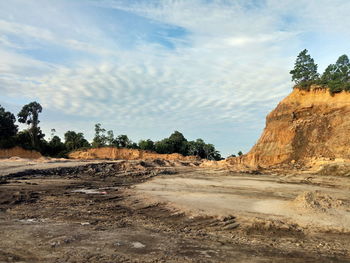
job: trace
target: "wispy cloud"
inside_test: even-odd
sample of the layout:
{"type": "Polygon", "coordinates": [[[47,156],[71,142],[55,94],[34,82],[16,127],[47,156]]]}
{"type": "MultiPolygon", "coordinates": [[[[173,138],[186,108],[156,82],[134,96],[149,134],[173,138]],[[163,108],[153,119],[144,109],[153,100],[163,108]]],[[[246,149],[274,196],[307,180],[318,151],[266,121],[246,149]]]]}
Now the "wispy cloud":
{"type": "Polygon", "coordinates": [[[322,47],[333,54],[339,52],[330,49],[348,38],[343,35],[350,26],[349,12],[350,8],[348,1],[279,1],[275,0],[259,1],[117,1],[14,1],[0,4],[0,101],[10,97],[17,98],[38,99],[49,113],[48,120],[41,125],[48,130],[54,126],[68,127],[64,122],[74,121],[71,125],[91,134],[92,124],[97,121],[104,123],[109,129],[122,130],[138,138],[150,137],[157,139],[176,129],[181,129],[191,137],[201,137],[218,145],[225,154],[236,149],[248,150],[262,129],[264,117],[291,88],[289,70],[298,51],[306,47],[322,56],[322,47]],[[323,33],[334,37],[326,39],[329,46],[322,46],[321,42],[314,43],[312,37],[323,33]],[[253,126],[258,128],[248,133],[253,126]]]}

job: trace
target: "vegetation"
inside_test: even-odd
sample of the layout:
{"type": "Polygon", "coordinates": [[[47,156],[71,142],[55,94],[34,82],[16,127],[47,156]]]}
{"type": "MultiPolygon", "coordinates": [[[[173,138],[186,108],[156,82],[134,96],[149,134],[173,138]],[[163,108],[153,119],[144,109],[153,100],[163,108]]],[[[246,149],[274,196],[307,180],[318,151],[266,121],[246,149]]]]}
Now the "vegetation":
{"type": "Polygon", "coordinates": [[[179,153],[185,156],[193,155],[212,160],[220,160],[222,155],[215,149],[214,145],[205,143],[201,138],[194,141],[188,141],[181,132],[176,131],[167,138],[155,142],[149,139],[145,140],[140,140],[139,143],[132,142],[125,133],[114,137],[113,131],[104,129],[100,123],[95,124],[95,135],[91,144],[84,138],[84,134],[80,132],[68,131],[64,135],[64,143],[55,133],[55,129],[51,129],[51,138],[47,141],[39,126],[39,115],[42,111],[42,106],[36,102],[31,102],[23,107],[18,116],[18,121],[27,124],[28,128],[22,131],[18,132],[15,115],[6,111],[0,104],[0,148],[10,148],[16,146],[20,146],[26,149],[32,150],[36,150],[47,156],[58,157],[65,157],[71,151],[83,148],[92,148],[110,146],[121,148],[127,148],[147,150],[163,154],[179,153]]]}
{"type": "Polygon", "coordinates": [[[74,131],[68,131],[64,134],[65,142],[64,144],[67,151],[72,151],[81,148],[89,147],[91,146],[89,142],[85,139],[83,133],[77,133],[74,131]]]}
{"type": "Polygon", "coordinates": [[[18,113],[18,120],[20,123],[24,123],[30,126],[27,131],[30,137],[31,143],[32,148],[35,149],[39,150],[40,149],[40,145],[39,141],[45,136],[42,132],[38,125],[40,121],[39,120],[39,115],[42,111],[42,107],[39,103],[35,102],[32,102],[22,107],[24,108],[18,113]]]}
{"type": "Polygon", "coordinates": [[[290,71],[290,74],[292,74],[292,81],[294,81],[298,85],[305,83],[311,82],[316,80],[319,78],[319,74],[317,72],[317,64],[314,63],[314,59],[309,55],[307,50],[305,49],[301,51],[297,57],[295,64],[294,69],[290,71]]]}
{"type": "Polygon", "coordinates": [[[327,67],[322,75],[317,74],[317,65],[308,53],[308,52],[305,48],[298,56],[295,63],[294,69],[289,72],[292,76],[292,80],[296,83],[296,88],[308,90],[312,84],[316,84],[329,89],[331,94],[338,93],[344,91],[350,91],[350,64],[349,59],[347,55],[343,55],[339,57],[335,64],[331,64],[327,67]]]}
{"type": "Polygon", "coordinates": [[[238,154],[239,157],[243,155],[243,152],[242,151],[238,151],[237,156],[236,154],[232,154],[229,156],[228,157],[228,158],[232,158],[237,157],[238,154]]]}
{"type": "Polygon", "coordinates": [[[13,142],[13,137],[17,134],[18,128],[16,124],[15,126],[16,119],[14,115],[12,113],[5,111],[5,110],[0,104],[0,147],[3,148],[7,148],[12,146],[13,142]]]}
{"type": "MultiPolygon", "coordinates": [[[[106,134],[105,136],[106,130],[103,128],[101,128],[101,124],[100,123],[96,123],[98,124],[95,124],[95,137],[93,138],[92,147],[101,147],[106,145],[108,140],[106,134]]],[[[108,131],[111,132],[113,135],[113,131],[108,131]]],[[[113,144],[113,140],[112,138],[112,142],[113,144]]]]}
{"type": "Polygon", "coordinates": [[[138,144],[139,148],[142,150],[155,151],[155,146],[153,141],[149,139],[147,140],[140,140],[138,144]]]}

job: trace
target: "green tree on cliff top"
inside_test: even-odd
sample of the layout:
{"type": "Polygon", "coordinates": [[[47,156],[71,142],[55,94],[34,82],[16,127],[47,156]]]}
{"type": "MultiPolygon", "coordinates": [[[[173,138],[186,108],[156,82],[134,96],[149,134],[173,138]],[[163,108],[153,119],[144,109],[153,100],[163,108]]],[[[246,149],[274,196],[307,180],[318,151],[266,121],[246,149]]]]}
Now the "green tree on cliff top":
{"type": "Polygon", "coordinates": [[[349,59],[347,55],[343,55],[338,58],[338,59],[335,64],[331,64],[327,67],[322,75],[321,79],[321,83],[328,86],[331,93],[331,94],[340,92],[344,90],[349,91],[350,89],[350,63],[349,59]]]}
{"type": "Polygon", "coordinates": [[[295,68],[289,72],[292,76],[292,81],[293,81],[298,85],[308,84],[309,83],[318,79],[319,78],[319,74],[317,72],[317,64],[315,64],[314,59],[308,54],[308,50],[304,49],[305,50],[301,51],[297,57],[294,67],[295,68]]]}

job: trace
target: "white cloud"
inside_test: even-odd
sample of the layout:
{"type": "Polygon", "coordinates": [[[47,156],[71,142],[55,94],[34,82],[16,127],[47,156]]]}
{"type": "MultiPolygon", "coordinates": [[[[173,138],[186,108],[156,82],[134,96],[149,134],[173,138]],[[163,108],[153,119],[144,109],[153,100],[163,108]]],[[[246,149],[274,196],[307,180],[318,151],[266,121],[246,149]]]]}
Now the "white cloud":
{"type": "MultiPolygon", "coordinates": [[[[255,6],[249,1],[236,1],[92,1],[75,4],[64,1],[50,5],[44,0],[49,11],[47,16],[42,11],[42,19],[46,23],[39,23],[16,13],[10,5],[6,11],[10,16],[0,12],[0,71],[0,92],[7,96],[37,98],[50,111],[67,116],[82,118],[86,122],[98,120],[112,128],[120,126],[139,131],[140,138],[144,129],[155,130],[163,128],[173,129],[184,127],[189,130],[198,129],[204,131],[209,127],[219,127],[229,133],[233,122],[248,128],[255,122],[263,124],[261,120],[291,88],[289,71],[297,51],[305,47],[302,37],[305,32],[344,31],[343,25],[350,25],[348,13],[350,7],[347,1],[336,0],[336,4],[330,1],[282,1],[268,0],[263,5],[255,6]],[[151,41],[143,36],[143,32],[136,32],[137,39],[133,45],[121,45],[124,36],[119,33],[109,34],[108,28],[118,28],[118,22],[105,21],[102,13],[111,8],[148,19],[150,26],[160,24],[167,28],[174,27],[184,33],[167,35],[156,32],[155,37],[172,43],[172,48],[155,39],[151,41]],[[23,51],[33,49],[36,45],[48,47],[54,57],[57,45],[68,53],[75,53],[74,57],[64,62],[44,62],[42,58],[23,51]],[[84,4],[97,6],[84,14],[79,7],[84,4]]],[[[212,131],[207,137],[220,144],[222,137],[212,131]]],[[[31,2],[35,8],[40,8],[36,2],[31,2]]],[[[61,54],[57,54],[55,58],[60,58],[61,54]]],[[[228,152],[229,145],[223,151],[228,152]]]]}

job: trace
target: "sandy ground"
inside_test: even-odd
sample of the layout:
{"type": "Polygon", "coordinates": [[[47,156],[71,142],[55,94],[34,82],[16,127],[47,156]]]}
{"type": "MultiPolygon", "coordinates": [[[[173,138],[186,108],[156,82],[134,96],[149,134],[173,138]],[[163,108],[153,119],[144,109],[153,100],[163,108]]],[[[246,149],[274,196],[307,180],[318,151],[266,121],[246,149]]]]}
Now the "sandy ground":
{"type": "Polygon", "coordinates": [[[159,161],[75,162],[49,160],[36,162],[20,159],[1,161],[2,180],[0,186],[0,262],[328,262],[350,262],[349,205],[349,178],[342,177],[307,175],[251,175],[234,173],[227,171],[199,168],[159,161]],[[14,171],[22,172],[29,169],[29,173],[18,176],[14,171]],[[47,168],[59,168],[51,172],[42,169],[47,168]]]}
{"type": "Polygon", "coordinates": [[[331,187],[322,183],[313,184],[301,182],[297,183],[291,178],[284,179],[279,176],[267,175],[231,175],[225,171],[215,171],[202,169],[170,176],[162,175],[136,187],[139,194],[156,202],[166,202],[170,205],[180,210],[199,215],[224,216],[228,214],[234,214],[246,219],[254,217],[260,217],[266,219],[283,221],[291,225],[296,224],[304,229],[311,230],[315,228],[319,230],[350,233],[350,196],[348,186],[350,186],[350,178],[341,178],[345,184],[331,187]]]}

